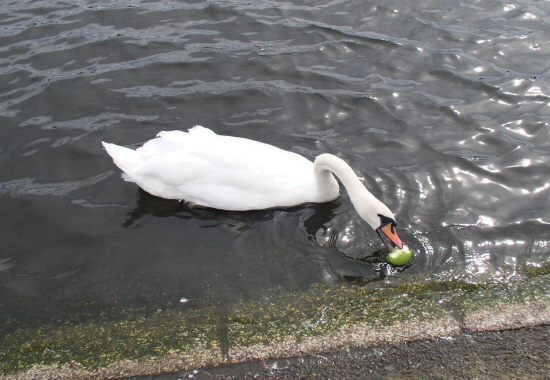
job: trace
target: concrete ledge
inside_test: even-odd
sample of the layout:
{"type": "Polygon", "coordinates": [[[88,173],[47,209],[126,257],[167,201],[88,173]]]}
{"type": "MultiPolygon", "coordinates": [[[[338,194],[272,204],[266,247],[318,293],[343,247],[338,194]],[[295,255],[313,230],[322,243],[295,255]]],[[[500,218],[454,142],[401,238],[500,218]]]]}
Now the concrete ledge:
{"type": "Polygon", "coordinates": [[[260,344],[247,347],[240,347],[230,351],[232,362],[239,362],[263,360],[274,358],[301,356],[330,352],[348,348],[363,348],[393,343],[399,343],[414,340],[427,339],[444,336],[455,336],[462,332],[457,320],[451,317],[447,317],[436,321],[415,323],[412,327],[409,323],[384,327],[371,327],[363,325],[349,326],[344,327],[337,331],[328,333],[325,335],[298,339],[290,337],[281,342],[265,345],[260,344]]]}
{"type": "Polygon", "coordinates": [[[348,348],[361,348],[441,337],[455,337],[465,332],[495,331],[550,323],[550,277],[545,274],[507,284],[480,286],[435,283],[420,281],[400,285],[394,288],[372,290],[348,286],[336,287],[316,286],[303,292],[279,294],[265,299],[237,303],[224,309],[223,313],[214,308],[198,312],[169,311],[144,319],[108,327],[102,324],[66,326],[61,332],[58,327],[15,333],[5,339],[4,344],[15,344],[36,334],[35,342],[25,342],[28,347],[40,347],[30,350],[0,347],[4,351],[19,353],[19,358],[10,357],[12,368],[1,362],[4,373],[0,380],[85,379],[97,380],[174,372],[215,366],[229,362],[236,363],[286,357],[295,357],[336,351],[348,348]],[[75,353],[83,339],[91,339],[88,345],[97,349],[111,352],[114,358],[122,356],[127,352],[143,350],[138,358],[113,360],[99,354],[96,362],[90,358],[66,358],[64,353],[75,353]],[[168,342],[154,347],[155,356],[144,349],[157,340],[168,342]],[[54,329],[59,339],[51,338],[54,329]],[[51,352],[61,353],[52,359],[51,352]],[[109,339],[116,335],[118,340],[109,339]]]}
{"type": "Polygon", "coordinates": [[[493,331],[497,331],[550,324],[550,304],[546,301],[537,301],[535,302],[529,302],[519,305],[508,304],[496,305],[490,308],[482,309],[467,313],[464,317],[464,324],[468,331],[472,332],[493,331]]]}

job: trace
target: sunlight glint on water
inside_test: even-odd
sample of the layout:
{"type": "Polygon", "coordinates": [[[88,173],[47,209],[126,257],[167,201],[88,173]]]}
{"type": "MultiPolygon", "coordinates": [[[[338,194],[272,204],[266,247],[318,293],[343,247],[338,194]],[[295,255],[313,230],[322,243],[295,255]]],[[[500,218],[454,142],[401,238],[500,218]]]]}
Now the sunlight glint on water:
{"type": "Polygon", "coordinates": [[[100,2],[10,1],[2,4],[0,47],[0,199],[2,238],[0,242],[0,329],[11,329],[15,319],[31,325],[65,310],[69,319],[104,310],[171,308],[184,297],[195,302],[229,302],[237,297],[261,297],[275,289],[289,290],[324,283],[333,286],[353,280],[376,288],[412,278],[472,283],[505,282],[523,274],[525,268],[544,268],[549,262],[550,217],[548,167],[550,163],[549,10],[545,2],[505,4],[487,0],[472,5],[456,2],[377,1],[367,4],[350,1],[273,1],[100,2]],[[121,180],[119,172],[100,145],[105,141],[136,148],[162,130],[187,129],[199,123],[220,133],[262,141],[312,158],[325,151],[346,159],[373,194],[386,203],[396,215],[400,237],[416,252],[412,265],[398,270],[384,263],[385,251],[375,232],[358,218],[344,190],[338,201],[322,205],[306,205],[292,209],[236,213],[188,208],[181,202],[166,201],[149,196],[121,180]]]}

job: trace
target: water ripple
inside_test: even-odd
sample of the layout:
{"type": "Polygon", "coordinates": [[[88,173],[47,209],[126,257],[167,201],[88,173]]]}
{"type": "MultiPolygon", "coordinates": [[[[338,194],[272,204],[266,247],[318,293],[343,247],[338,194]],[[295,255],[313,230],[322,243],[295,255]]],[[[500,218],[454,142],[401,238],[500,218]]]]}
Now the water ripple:
{"type": "Polygon", "coordinates": [[[209,291],[221,294],[261,294],[265,289],[301,287],[317,282],[387,285],[387,277],[423,276],[448,281],[510,281],[526,267],[542,268],[550,262],[548,254],[550,216],[548,166],[550,162],[549,9],[545,2],[502,3],[496,0],[479,1],[474,4],[434,1],[376,1],[362,4],[348,0],[304,1],[300,0],[120,1],[8,1],[2,4],[0,47],[0,206],[9,217],[0,222],[3,238],[0,248],[11,258],[0,261],[1,274],[14,273],[13,286],[22,289],[21,297],[37,295],[44,289],[16,283],[29,274],[58,282],[43,298],[64,301],[69,281],[83,285],[72,290],[85,300],[106,297],[135,299],[136,281],[151,289],[148,300],[184,293],[196,300],[209,291]],[[167,202],[143,194],[120,178],[100,142],[106,140],[135,148],[162,130],[189,128],[199,123],[220,133],[250,138],[295,151],[311,159],[323,151],[337,154],[349,163],[371,191],[395,212],[400,235],[415,252],[413,264],[398,270],[384,263],[384,251],[375,232],[358,219],[344,189],[336,203],[242,214],[190,209],[180,202],[167,202]]]}
{"type": "Polygon", "coordinates": [[[17,197],[23,195],[45,195],[64,196],[75,190],[94,185],[106,179],[114,173],[111,169],[109,171],[86,179],[75,181],[67,181],[55,183],[35,183],[35,180],[31,178],[23,178],[0,183],[0,194],[8,193],[13,197],[17,197]]]}

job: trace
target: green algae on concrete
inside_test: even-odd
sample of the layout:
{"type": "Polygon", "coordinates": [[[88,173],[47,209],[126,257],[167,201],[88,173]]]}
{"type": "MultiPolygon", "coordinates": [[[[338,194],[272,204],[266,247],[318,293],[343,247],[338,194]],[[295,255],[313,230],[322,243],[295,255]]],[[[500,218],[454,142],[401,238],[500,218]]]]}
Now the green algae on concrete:
{"type": "Polygon", "coordinates": [[[0,369],[3,374],[23,370],[35,365],[60,365],[76,363],[80,366],[93,369],[122,360],[140,360],[165,354],[176,347],[183,350],[200,344],[207,348],[216,346],[218,341],[216,327],[218,318],[214,308],[207,308],[200,311],[190,311],[182,313],[173,310],[155,313],[147,317],[109,322],[92,322],[63,325],[46,325],[36,329],[20,329],[6,336],[0,346],[0,369]]]}
{"type": "MultiPolygon", "coordinates": [[[[287,315],[281,313],[265,314],[266,307],[255,308],[246,304],[232,310],[234,318],[230,331],[230,341],[237,342],[228,353],[234,361],[261,360],[274,357],[297,356],[330,351],[345,348],[363,347],[370,344],[378,344],[440,336],[457,335],[460,331],[460,326],[452,316],[451,312],[441,305],[439,295],[424,293],[410,294],[396,293],[394,289],[369,290],[362,288],[343,286],[338,288],[315,287],[303,295],[313,304],[311,308],[306,307],[296,310],[294,323],[285,322],[287,315]],[[277,337],[269,342],[265,336],[277,337]],[[250,321],[262,321],[259,325],[250,321]]],[[[273,299],[265,300],[266,303],[281,305],[288,301],[288,296],[280,295],[275,303],[273,299]]]]}
{"type": "Polygon", "coordinates": [[[470,331],[493,331],[539,325],[550,323],[550,275],[541,275],[492,286],[480,287],[476,292],[470,292],[455,300],[455,306],[462,319],[464,326],[470,331]]]}
{"type": "Polygon", "coordinates": [[[37,329],[20,329],[6,336],[0,344],[0,369],[4,375],[18,373],[22,375],[5,376],[0,379],[23,378],[30,373],[47,373],[33,378],[91,378],[96,379],[151,374],[217,365],[227,360],[235,362],[285,356],[301,355],[345,348],[460,334],[462,326],[475,331],[480,325],[480,317],[493,311],[506,312],[510,306],[539,305],[538,311],[546,312],[542,305],[550,305],[550,275],[523,278],[511,284],[474,285],[455,282],[438,282],[427,278],[403,279],[395,286],[373,289],[349,285],[333,286],[317,285],[305,290],[290,292],[276,292],[259,299],[238,301],[225,306],[209,305],[200,309],[166,310],[121,321],[104,321],[44,326],[37,329]]]}
{"type": "Polygon", "coordinates": [[[304,293],[283,294],[249,303],[234,304],[230,310],[230,341],[233,346],[243,346],[260,343],[268,343],[281,340],[291,335],[298,338],[325,334],[330,331],[334,331],[345,326],[361,324],[367,326],[390,326],[406,321],[413,323],[418,320],[438,319],[449,315],[448,311],[438,303],[439,298],[426,295],[419,297],[410,294],[396,293],[394,289],[370,290],[348,286],[335,287],[315,286],[304,293]]]}
{"type": "Polygon", "coordinates": [[[525,264],[518,267],[518,271],[520,275],[523,275],[529,277],[543,276],[544,275],[550,274],[550,262],[545,262],[543,261],[547,259],[539,259],[544,262],[539,265],[525,265],[525,264]]]}
{"type": "Polygon", "coordinates": [[[6,336],[0,345],[0,369],[4,374],[23,371],[34,365],[56,366],[75,365],[92,370],[125,360],[146,361],[175,352],[184,352],[195,347],[223,349],[223,342],[227,341],[226,355],[230,348],[281,341],[290,336],[299,338],[324,334],[347,325],[363,324],[388,326],[404,320],[426,319],[430,314],[433,318],[448,313],[431,298],[416,299],[391,289],[371,290],[350,286],[332,287],[318,285],[304,291],[277,294],[257,300],[236,302],[228,307],[221,308],[212,306],[197,310],[169,310],[156,312],[146,317],[109,322],[91,322],[62,325],[46,325],[36,329],[20,329],[6,336]],[[225,334],[219,325],[223,323],[229,326],[225,334]]]}

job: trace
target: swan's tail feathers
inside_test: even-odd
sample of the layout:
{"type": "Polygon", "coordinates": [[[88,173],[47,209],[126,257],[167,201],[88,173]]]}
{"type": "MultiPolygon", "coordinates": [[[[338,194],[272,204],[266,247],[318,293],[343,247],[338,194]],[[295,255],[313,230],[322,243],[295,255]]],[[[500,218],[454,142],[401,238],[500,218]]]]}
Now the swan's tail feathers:
{"type": "Polygon", "coordinates": [[[143,163],[138,153],[134,150],[113,144],[109,143],[102,142],[103,145],[107,152],[112,158],[116,166],[120,168],[124,172],[130,174],[140,165],[143,163]]]}

